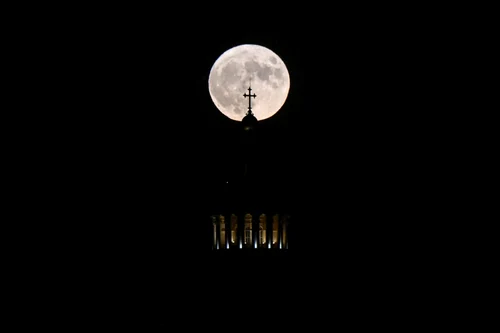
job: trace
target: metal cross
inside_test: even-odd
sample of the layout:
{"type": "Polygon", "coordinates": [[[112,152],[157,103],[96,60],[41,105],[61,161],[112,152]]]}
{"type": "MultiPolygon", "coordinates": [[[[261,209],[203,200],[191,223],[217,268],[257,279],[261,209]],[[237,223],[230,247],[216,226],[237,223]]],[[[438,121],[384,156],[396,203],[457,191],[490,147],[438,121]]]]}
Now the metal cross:
{"type": "Polygon", "coordinates": [[[249,94],[244,93],[243,96],[245,97],[249,97],[249,101],[248,112],[251,114],[252,113],[251,108],[251,97],[256,98],[256,94],[251,94],[252,89],[251,89],[250,85],[248,89],[249,93],[249,94]]]}

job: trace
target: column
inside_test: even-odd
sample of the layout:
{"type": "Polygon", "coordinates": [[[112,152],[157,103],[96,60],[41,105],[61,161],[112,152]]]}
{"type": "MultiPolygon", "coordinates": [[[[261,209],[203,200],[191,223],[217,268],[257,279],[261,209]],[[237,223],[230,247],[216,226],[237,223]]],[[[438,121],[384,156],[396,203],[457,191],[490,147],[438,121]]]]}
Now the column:
{"type": "Polygon", "coordinates": [[[283,222],[283,218],[281,214],[279,215],[278,226],[277,239],[278,249],[282,249],[282,241],[283,237],[282,236],[283,228],[282,226],[283,222]]]}
{"type": "Polygon", "coordinates": [[[245,224],[244,216],[237,215],[237,221],[238,229],[237,231],[238,237],[237,243],[239,248],[242,249],[243,247],[244,228],[244,222],[245,224]]]}
{"type": "Polygon", "coordinates": [[[226,249],[229,249],[231,245],[231,237],[232,233],[231,226],[231,216],[228,214],[226,214],[225,217],[225,227],[226,245],[226,249]]]}
{"type": "Polygon", "coordinates": [[[270,215],[266,225],[266,234],[267,248],[270,249],[272,248],[272,237],[273,217],[274,216],[270,215]]]}
{"type": "Polygon", "coordinates": [[[252,234],[253,248],[256,249],[258,248],[259,234],[259,216],[256,217],[255,211],[253,215],[252,213],[252,234]]]}

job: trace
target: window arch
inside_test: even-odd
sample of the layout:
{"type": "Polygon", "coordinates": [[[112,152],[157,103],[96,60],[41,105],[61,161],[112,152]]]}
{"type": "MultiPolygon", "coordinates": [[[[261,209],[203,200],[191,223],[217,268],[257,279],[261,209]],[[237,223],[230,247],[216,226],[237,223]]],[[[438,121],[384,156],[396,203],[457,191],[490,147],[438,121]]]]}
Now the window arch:
{"type": "Polygon", "coordinates": [[[265,214],[261,214],[259,218],[259,245],[263,245],[266,244],[267,223],[267,218],[265,214]]]}
{"type": "Polygon", "coordinates": [[[245,213],[244,226],[244,245],[250,247],[252,244],[252,215],[248,213],[246,215],[245,213]]]}
{"type": "Polygon", "coordinates": [[[275,214],[276,215],[273,215],[272,238],[272,244],[277,246],[278,237],[279,225],[279,214],[275,214]]]}
{"type": "Polygon", "coordinates": [[[220,244],[221,248],[225,248],[226,246],[226,233],[225,218],[223,215],[219,215],[220,236],[220,244]]]}
{"type": "Polygon", "coordinates": [[[238,222],[237,224],[238,219],[236,215],[232,213],[231,218],[230,224],[231,230],[231,242],[232,244],[236,244],[238,237],[238,222]]]}

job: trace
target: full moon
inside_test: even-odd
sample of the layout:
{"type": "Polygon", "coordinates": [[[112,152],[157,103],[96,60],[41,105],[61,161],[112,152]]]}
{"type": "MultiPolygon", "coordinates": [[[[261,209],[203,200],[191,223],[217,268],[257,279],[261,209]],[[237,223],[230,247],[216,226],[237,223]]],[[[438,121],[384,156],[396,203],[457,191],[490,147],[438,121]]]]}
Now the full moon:
{"type": "Polygon", "coordinates": [[[285,64],[277,54],[265,47],[253,44],[242,44],[229,49],[220,55],[213,65],[209,75],[209,91],[211,98],[218,110],[230,119],[241,121],[247,113],[249,104],[249,97],[245,97],[244,94],[250,94],[248,88],[251,87],[251,94],[257,96],[251,98],[251,110],[258,121],[271,117],[281,109],[287,99],[290,83],[289,73],[285,64]]]}

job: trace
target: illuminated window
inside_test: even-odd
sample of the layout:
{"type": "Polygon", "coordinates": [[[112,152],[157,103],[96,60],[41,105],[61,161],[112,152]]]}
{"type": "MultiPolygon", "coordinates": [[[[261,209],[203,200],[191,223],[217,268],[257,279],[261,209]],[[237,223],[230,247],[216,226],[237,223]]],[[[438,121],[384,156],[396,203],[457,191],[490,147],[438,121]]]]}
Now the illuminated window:
{"type": "Polygon", "coordinates": [[[260,245],[262,245],[266,243],[266,235],[267,225],[266,216],[265,214],[261,214],[259,218],[259,237],[260,245]]]}
{"type": "Polygon", "coordinates": [[[244,243],[247,245],[251,245],[252,241],[252,216],[251,214],[247,214],[245,215],[244,232],[244,243]]]}
{"type": "Polygon", "coordinates": [[[245,236],[244,240],[245,244],[250,244],[252,240],[252,230],[248,228],[246,228],[245,231],[245,236]]]}
{"type": "Polygon", "coordinates": [[[238,228],[237,221],[237,216],[233,214],[231,216],[231,243],[234,244],[236,243],[237,239],[237,232],[238,228]]]}
{"type": "Polygon", "coordinates": [[[219,216],[220,234],[220,244],[222,248],[225,248],[226,242],[225,223],[225,219],[223,215],[221,215],[219,216]]]}
{"type": "Polygon", "coordinates": [[[278,233],[279,219],[279,215],[277,214],[276,213],[273,217],[273,237],[272,244],[276,244],[278,239],[278,233]]]}

